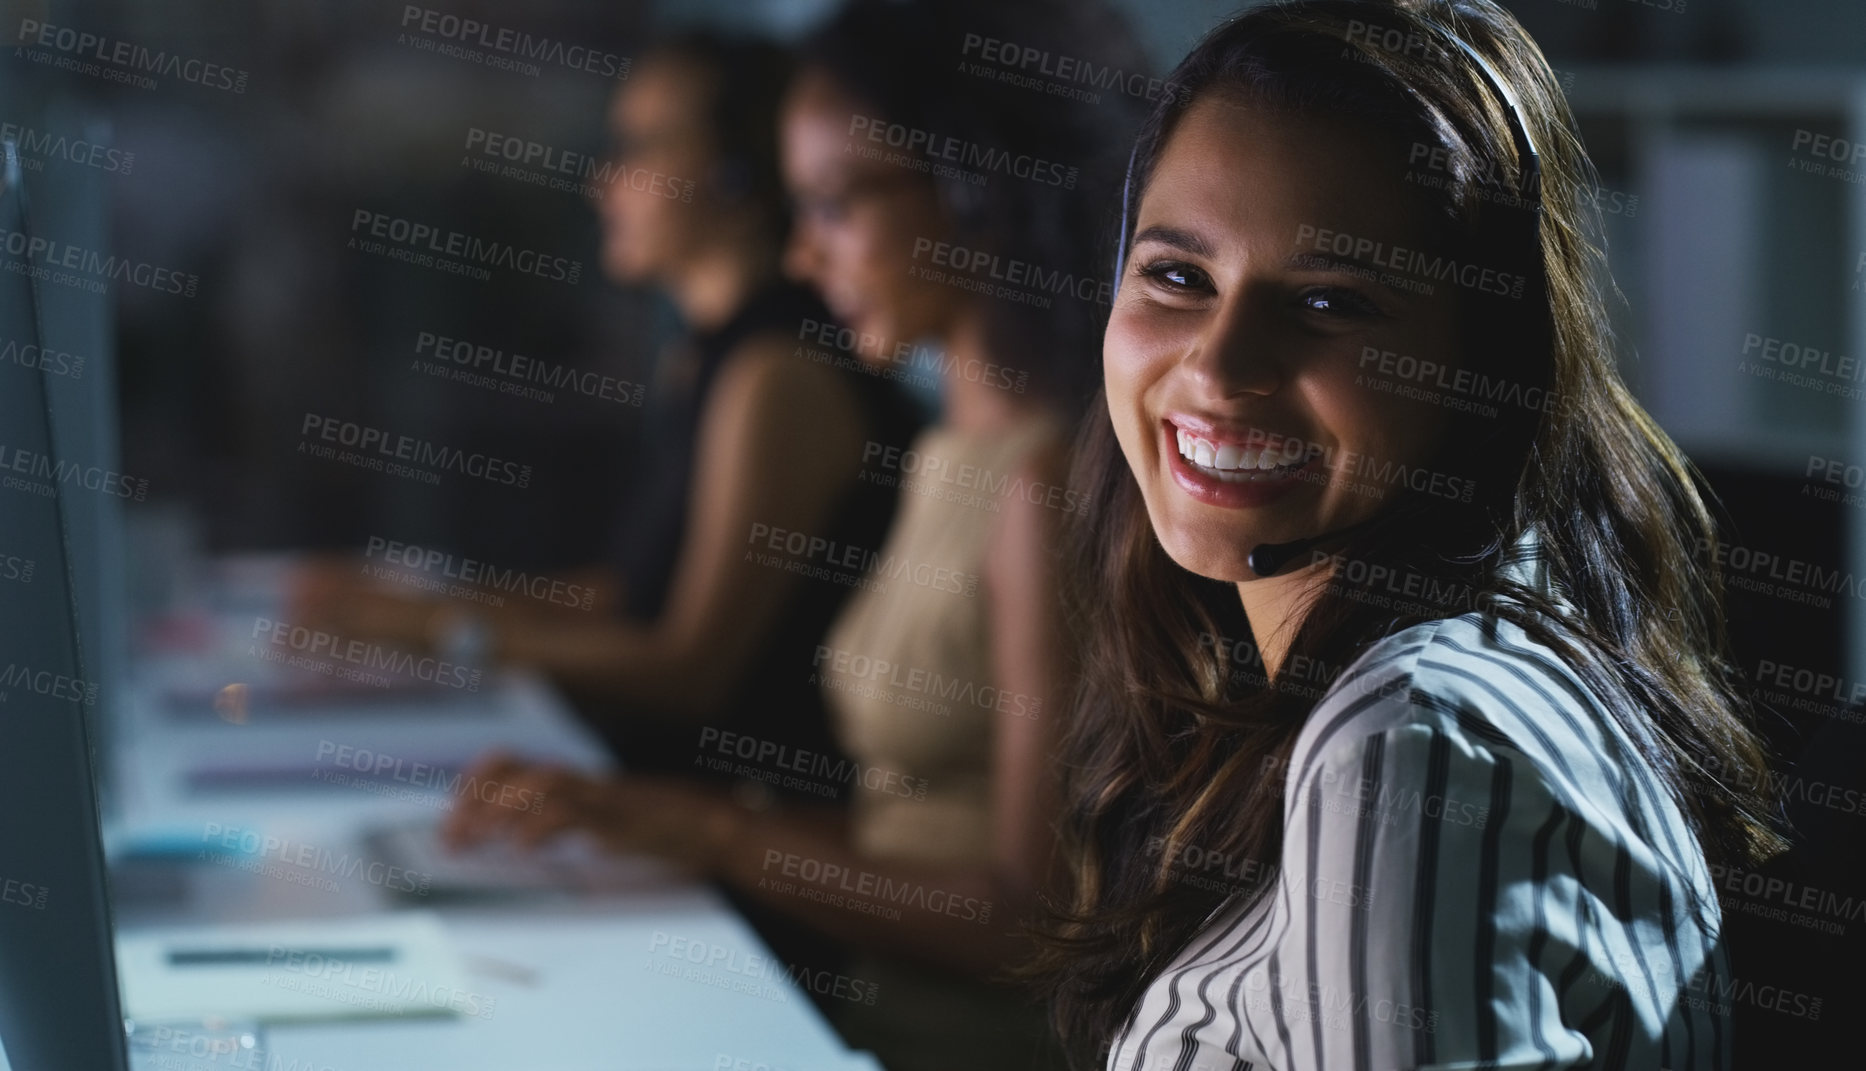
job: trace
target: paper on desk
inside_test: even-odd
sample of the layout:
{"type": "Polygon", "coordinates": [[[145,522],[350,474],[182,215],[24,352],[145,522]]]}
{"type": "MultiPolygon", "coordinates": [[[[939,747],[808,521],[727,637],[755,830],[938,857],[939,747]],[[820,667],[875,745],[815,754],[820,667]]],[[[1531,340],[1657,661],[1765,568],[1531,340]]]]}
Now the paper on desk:
{"type": "Polygon", "coordinates": [[[413,911],[369,918],[255,925],[195,927],[141,931],[117,937],[117,959],[127,1014],[133,1019],[156,1020],[214,1017],[272,1022],[411,1016],[490,1016],[494,999],[467,988],[462,960],[432,913],[413,911]],[[177,955],[194,963],[177,963],[177,955]]]}

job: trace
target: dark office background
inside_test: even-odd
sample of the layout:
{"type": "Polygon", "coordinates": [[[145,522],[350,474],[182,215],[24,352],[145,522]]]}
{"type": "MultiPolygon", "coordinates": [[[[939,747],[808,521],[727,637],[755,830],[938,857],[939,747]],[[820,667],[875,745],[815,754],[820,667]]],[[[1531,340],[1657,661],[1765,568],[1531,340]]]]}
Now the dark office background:
{"type": "MultiPolygon", "coordinates": [[[[373,535],[435,545],[521,567],[562,568],[597,556],[644,410],[562,392],[550,403],[516,398],[412,371],[422,331],[646,383],[671,320],[656,299],[616,288],[596,268],[596,217],[583,197],[466,167],[469,129],[498,131],[563,150],[600,154],[609,78],[556,65],[529,76],[419,49],[406,4],[356,2],[8,4],[22,17],[145,43],[246,73],[243,91],[166,79],[150,90],[14,58],[7,84],[76,101],[133,161],[110,177],[118,252],[200,277],[194,298],[129,286],[117,288],[125,462],[205,551],[356,547],[373,535]],[[394,481],[294,452],[307,411],[511,458],[534,468],[525,492],[477,481],[394,481]],[[349,249],[356,210],[418,220],[575,259],[583,268],[575,285],[504,273],[479,283],[349,249]]],[[[1732,542],[1814,562],[1847,563],[1854,510],[1803,493],[1808,457],[1849,455],[1855,404],[1726,374],[1746,331],[1845,352],[1859,336],[1854,260],[1859,186],[1782,167],[1795,129],[1840,135],[1866,120],[1857,102],[1866,79],[1866,6],[1813,0],[1521,0],[1510,5],[1542,43],[1574,101],[1601,173],[1631,383],[1710,476],[1735,522],[1732,542]],[[1706,326],[1705,316],[1730,318],[1735,340],[1706,326]]],[[[665,27],[705,21],[793,36],[823,14],[825,2],[531,2],[415,5],[627,57],[665,27]]],[[[1846,613],[1734,592],[1731,625],[1749,658],[1842,669],[1846,613]]],[[[1207,0],[1126,1],[1122,6],[1161,69],[1232,5],[1207,0]]]]}
{"type": "MultiPolygon", "coordinates": [[[[135,41],[245,73],[240,91],[168,77],[145,89],[27,59],[15,49],[0,75],[0,122],[15,123],[17,101],[58,99],[72,133],[83,123],[134,162],[110,173],[113,252],[199,277],[194,297],[116,287],[123,468],[150,486],[140,521],[182,565],[193,554],[296,548],[357,548],[372,535],[437,546],[523,568],[564,568],[598,556],[644,410],[562,392],[551,402],[518,399],[412,371],[417,335],[431,332],[646,383],[672,322],[663,305],[605,282],[597,265],[595,216],[582,196],[481,173],[466,165],[469,129],[498,130],[568,151],[600,153],[610,78],[548,65],[534,77],[424,50],[404,35],[407,4],[351,0],[0,3],[9,31],[29,20],[135,41]],[[297,454],[308,411],[515,459],[534,468],[526,492],[465,479],[429,488],[297,454]],[[480,283],[349,249],[354,213],[365,208],[573,258],[583,267],[575,285],[500,272],[480,283]]],[[[1842,0],[1519,0],[1508,3],[1544,47],[1573,101],[1600,172],[1629,382],[1708,475],[1732,521],[1730,543],[1866,574],[1862,512],[1811,495],[1811,458],[1861,459],[1863,405],[1735,372],[1748,333],[1866,358],[1866,185],[1794,169],[1796,131],[1857,139],[1866,134],[1866,4],[1842,0]]],[[[706,21],[795,36],[833,5],[819,1],[425,0],[420,6],[628,57],[666,27],[706,21]]],[[[1730,627],[1746,670],[1767,659],[1855,680],[1866,673],[1861,599],[1809,605],[1738,590],[1730,594],[1730,627]]],[[[1120,5],[1161,69],[1235,4],[1204,0],[1124,0],[1120,5]]],[[[1785,758],[1800,756],[1835,719],[1789,710],[1764,728],[1785,758]]]]}

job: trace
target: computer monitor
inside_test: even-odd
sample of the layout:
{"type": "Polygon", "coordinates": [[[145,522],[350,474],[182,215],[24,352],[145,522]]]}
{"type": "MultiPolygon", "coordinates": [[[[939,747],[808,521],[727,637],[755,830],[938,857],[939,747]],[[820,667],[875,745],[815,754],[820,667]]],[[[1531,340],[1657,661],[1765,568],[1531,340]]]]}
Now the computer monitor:
{"type": "Polygon", "coordinates": [[[34,212],[16,144],[5,142],[4,190],[0,192],[0,814],[0,1019],[1,1060],[22,1071],[125,1071],[127,1052],[116,972],[105,860],[100,833],[95,744],[105,651],[98,634],[79,627],[85,613],[100,613],[107,578],[84,565],[99,558],[100,515],[116,505],[98,497],[120,493],[106,474],[115,471],[108,458],[82,455],[76,441],[96,437],[75,424],[81,409],[107,414],[110,400],[84,394],[99,389],[96,377],[80,390],[45,364],[48,317],[105,316],[103,304],[47,294],[52,285],[31,255],[43,219],[34,212]]]}

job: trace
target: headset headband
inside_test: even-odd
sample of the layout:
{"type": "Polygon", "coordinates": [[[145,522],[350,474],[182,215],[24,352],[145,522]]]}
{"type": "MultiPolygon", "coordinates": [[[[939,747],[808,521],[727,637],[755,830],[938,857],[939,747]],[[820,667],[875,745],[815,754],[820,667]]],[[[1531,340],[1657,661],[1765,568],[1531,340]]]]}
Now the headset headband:
{"type": "Polygon", "coordinates": [[[1494,93],[1504,104],[1510,120],[1519,159],[1519,197],[1524,200],[1536,199],[1536,210],[1540,210],[1540,157],[1529,134],[1523,110],[1517,98],[1492,65],[1471,45],[1448,28],[1428,21],[1430,25],[1459,48],[1476,66],[1494,93]]]}

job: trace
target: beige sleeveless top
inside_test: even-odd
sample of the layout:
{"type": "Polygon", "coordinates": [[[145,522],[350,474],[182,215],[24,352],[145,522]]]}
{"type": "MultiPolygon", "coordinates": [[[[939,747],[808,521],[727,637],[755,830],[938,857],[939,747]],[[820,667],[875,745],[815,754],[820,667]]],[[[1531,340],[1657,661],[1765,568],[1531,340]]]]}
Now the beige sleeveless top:
{"type": "Polygon", "coordinates": [[[899,506],[885,545],[868,568],[865,585],[851,596],[817,654],[817,673],[840,745],[862,769],[852,799],[852,826],[857,849],[874,857],[940,861],[980,861],[990,857],[994,718],[1049,716],[1034,698],[1001,692],[992,664],[989,596],[983,574],[989,541],[1011,495],[1057,498],[1049,486],[1033,486],[1022,472],[1031,451],[1060,441],[1060,423],[1045,415],[1008,432],[979,433],[942,426],[929,427],[893,464],[879,458],[862,477],[899,486],[899,506]]]}

